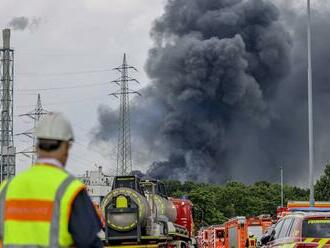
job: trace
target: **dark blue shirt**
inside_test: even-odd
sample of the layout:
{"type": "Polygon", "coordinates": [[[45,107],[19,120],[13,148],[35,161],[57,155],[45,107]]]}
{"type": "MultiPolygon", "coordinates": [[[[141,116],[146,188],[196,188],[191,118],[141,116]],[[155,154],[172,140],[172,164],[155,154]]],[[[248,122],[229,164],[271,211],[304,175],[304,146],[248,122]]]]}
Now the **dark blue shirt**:
{"type": "Polygon", "coordinates": [[[85,248],[92,247],[90,248],[99,247],[104,247],[101,241],[97,235],[101,229],[101,224],[100,220],[92,203],[86,191],[82,190],[77,196],[73,202],[71,214],[69,222],[69,231],[71,234],[75,243],[75,246],[79,248],[85,248]]]}

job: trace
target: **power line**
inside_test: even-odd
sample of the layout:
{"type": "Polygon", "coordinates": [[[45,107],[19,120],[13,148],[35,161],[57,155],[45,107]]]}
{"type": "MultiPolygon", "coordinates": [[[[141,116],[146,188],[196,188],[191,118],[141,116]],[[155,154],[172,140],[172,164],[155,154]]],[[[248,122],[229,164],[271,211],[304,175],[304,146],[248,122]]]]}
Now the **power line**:
{"type": "Polygon", "coordinates": [[[84,132],[89,133],[91,131],[90,128],[85,127],[87,126],[82,126],[81,124],[73,123],[73,127],[74,126],[82,130],[82,131],[86,131],[84,132]]]}
{"type": "MultiPolygon", "coordinates": [[[[83,102],[90,101],[97,99],[100,99],[100,97],[104,97],[104,95],[100,95],[98,96],[93,97],[89,97],[78,99],[77,99],[70,101],[53,102],[47,104],[43,104],[44,106],[48,106],[61,105],[71,103],[69,104],[75,103],[79,103],[83,102]]],[[[14,107],[17,108],[21,108],[34,106],[32,105],[18,105],[14,107]]]]}
{"type": "MultiPolygon", "coordinates": [[[[75,141],[75,145],[76,144],[86,149],[86,151],[91,152],[103,159],[107,159],[103,157],[105,156],[99,152],[95,150],[92,150],[89,146],[79,142],[75,141]]],[[[111,159],[115,160],[116,159],[114,155],[112,154],[115,154],[115,149],[116,151],[115,147],[112,148],[113,152],[109,154],[111,158],[111,159]]]]}
{"type": "Polygon", "coordinates": [[[113,70],[111,69],[102,69],[100,70],[90,70],[82,71],[64,72],[59,72],[43,73],[29,72],[25,72],[17,73],[17,75],[33,77],[34,76],[53,76],[70,75],[75,75],[86,74],[90,74],[102,72],[108,72],[113,70]]]}
{"type": "Polygon", "coordinates": [[[69,86],[57,87],[38,88],[22,89],[16,89],[16,91],[21,92],[39,91],[46,91],[61,90],[81,88],[92,87],[105,85],[109,83],[110,82],[106,82],[102,83],[97,83],[85,84],[69,86]]]}
{"type": "Polygon", "coordinates": [[[78,154],[74,152],[70,152],[69,158],[70,156],[72,159],[72,155],[76,160],[78,160],[83,163],[80,163],[86,165],[90,166],[96,163],[96,161],[94,161],[84,158],[81,157],[81,154],[78,154]]]}

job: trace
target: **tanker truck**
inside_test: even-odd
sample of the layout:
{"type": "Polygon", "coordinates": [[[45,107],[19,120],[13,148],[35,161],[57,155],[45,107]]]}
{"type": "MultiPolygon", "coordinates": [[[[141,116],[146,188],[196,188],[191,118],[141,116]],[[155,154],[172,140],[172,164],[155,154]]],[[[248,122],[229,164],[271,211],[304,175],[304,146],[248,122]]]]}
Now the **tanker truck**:
{"type": "Polygon", "coordinates": [[[116,176],[113,182],[112,190],[106,195],[101,204],[105,219],[105,244],[109,246],[124,247],[147,247],[186,248],[191,246],[195,243],[193,237],[194,225],[192,215],[192,204],[189,200],[172,198],[167,197],[165,185],[157,180],[141,180],[135,176],[116,176]]]}

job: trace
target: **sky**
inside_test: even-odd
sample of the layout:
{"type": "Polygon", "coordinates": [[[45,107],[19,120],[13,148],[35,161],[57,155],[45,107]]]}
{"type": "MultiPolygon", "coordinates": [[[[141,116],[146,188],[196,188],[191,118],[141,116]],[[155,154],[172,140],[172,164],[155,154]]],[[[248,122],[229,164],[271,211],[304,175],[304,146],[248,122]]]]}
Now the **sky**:
{"type": "MultiPolygon", "coordinates": [[[[0,11],[0,28],[8,27],[8,23],[15,17],[27,17],[30,21],[37,20],[39,25],[28,25],[24,31],[12,30],[11,46],[15,49],[15,68],[14,133],[18,134],[30,129],[34,123],[27,117],[20,117],[19,115],[32,111],[37,101],[37,93],[40,93],[43,106],[47,111],[61,111],[72,122],[76,139],[68,164],[68,170],[76,174],[80,174],[87,170],[94,169],[94,164],[103,166],[107,172],[115,169],[115,147],[104,148],[112,151],[112,156],[103,156],[102,151],[89,147],[90,131],[96,124],[97,112],[99,104],[106,104],[113,108],[118,107],[118,100],[108,95],[118,90],[110,81],[116,79],[119,75],[111,69],[120,65],[122,61],[123,53],[127,53],[128,62],[138,68],[139,72],[132,75],[141,82],[141,87],[149,82],[143,69],[148,50],[152,44],[149,33],[153,20],[162,13],[163,0],[74,0],[70,1],[60,0],[2,0],[0,11]],[[60,87],[73,87],[64,89],[60,87]]],[[[15,135],[14,140],[18,152],[31,149],[32,141],[28,138],[15,135]]],[[[31,159],[18,153],[17,158],[17,172],[29,168],[31,159]]],[[[118,123],[113,123],[115,129],[118,123]]]]}
{"type": "MultiPolygon", "coordinates": [[[[32,111],[37,101],[37,94],[40,92],[44,108],[49,111],[62,111],[73,124],[76,140],[72,150],[67,169],[75,174],[80,174],[87,170],[93,169],[95,164],[103,166],[106,172],[111,173],[115,168],[116,152],[115,145],[106,144],[102,147],[90,147],[91,131],[97,124],[98,109],[100,105],[106,105],[114,109],[118,107],[118,100],[108,95],[117,91],[116,85],[109,83],[120,75],[110,69],[121,65],[123,53],[127,53],[128,63],[135,66],[140,71],[131,75],[141,82],[141,86],[134,86],[136,90],[151,83],[144,70],[149,50],[153,44],[149,34],[153,21],[162,14],[166,0],[73,0],[69,1],[61,0],[1,0],[0,17],[0,29],[7,27],[14,17],[27,17],[32,25],[27,26],[25,30],[13,30],[11,43],[15,51],[15,72],[14,131],[16,135],[31,128],[34,124],[30,119],[19,115],[32,111]]],[[[305,2],[300,0],[271,0],[283,9],[289,11],[304,12],[305,2]]],[[[18,152],[30,149],[32,142],[29,138],[15,135],[15,143],[18,152]]],[[[31,159],[18,154],[16,159],[18,172],[29,167],[31,159]]],[[[330,3],[323,0],[314,0],[313,8],[330,9],[330,3]]],[[[145,170],[147,165],[144,160],[144,164],[137,162],[137,169],[145,170]]],[[[117,129],[117,123],[113,123],[113,127],[117,129]]]]}

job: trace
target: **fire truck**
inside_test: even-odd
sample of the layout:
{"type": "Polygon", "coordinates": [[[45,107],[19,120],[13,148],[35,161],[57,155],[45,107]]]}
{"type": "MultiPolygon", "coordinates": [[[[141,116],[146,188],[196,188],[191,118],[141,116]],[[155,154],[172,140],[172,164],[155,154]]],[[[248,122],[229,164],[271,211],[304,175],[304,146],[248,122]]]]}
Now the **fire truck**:
{"type": "Polygon", "coordinates": [[[236,248],[253,247],[257,247],[257,241],[259,241],[266,229],[272,225],[272,218],[268,215],[262,215],[262,216],[246,218],[247,217],[236,217],[229,220],[224,224],[225,228],[225,247],[228,248],[234,247],[236,248]],[[250,244],[246,244],[249,242],[249,237],[254,237],[255,239],[254,243],[250,244]]]}
{"type": "Polygon", "coordinates": [[[197,239],[197,243],[198,247],[207,248],[224,248],[225,234],[225,229],[223,225],[214,225],[204,228],[203,228],[198,232],[197,239]]]}
{"type": "Polygon", "coordinates": [[[273,223],[271,217],[268,215],[263,215],[256,217],[236,217],[229,220],[222,225],[214,226],[207,227],[200,230],[198,236],[198,248],[235,248],[256,247],[258,242],[262,236],[262,235],[273,223]]]}
{"type": "Polygon", "coordinates": [[[197,232],[196,238],[197,246],[199,248],[205,247],[204,246],[205,238],[204,238],[205,236],[204,232],[206,229],[207,228],[202,228],[204,227],[200,228],[197,232]]]}

